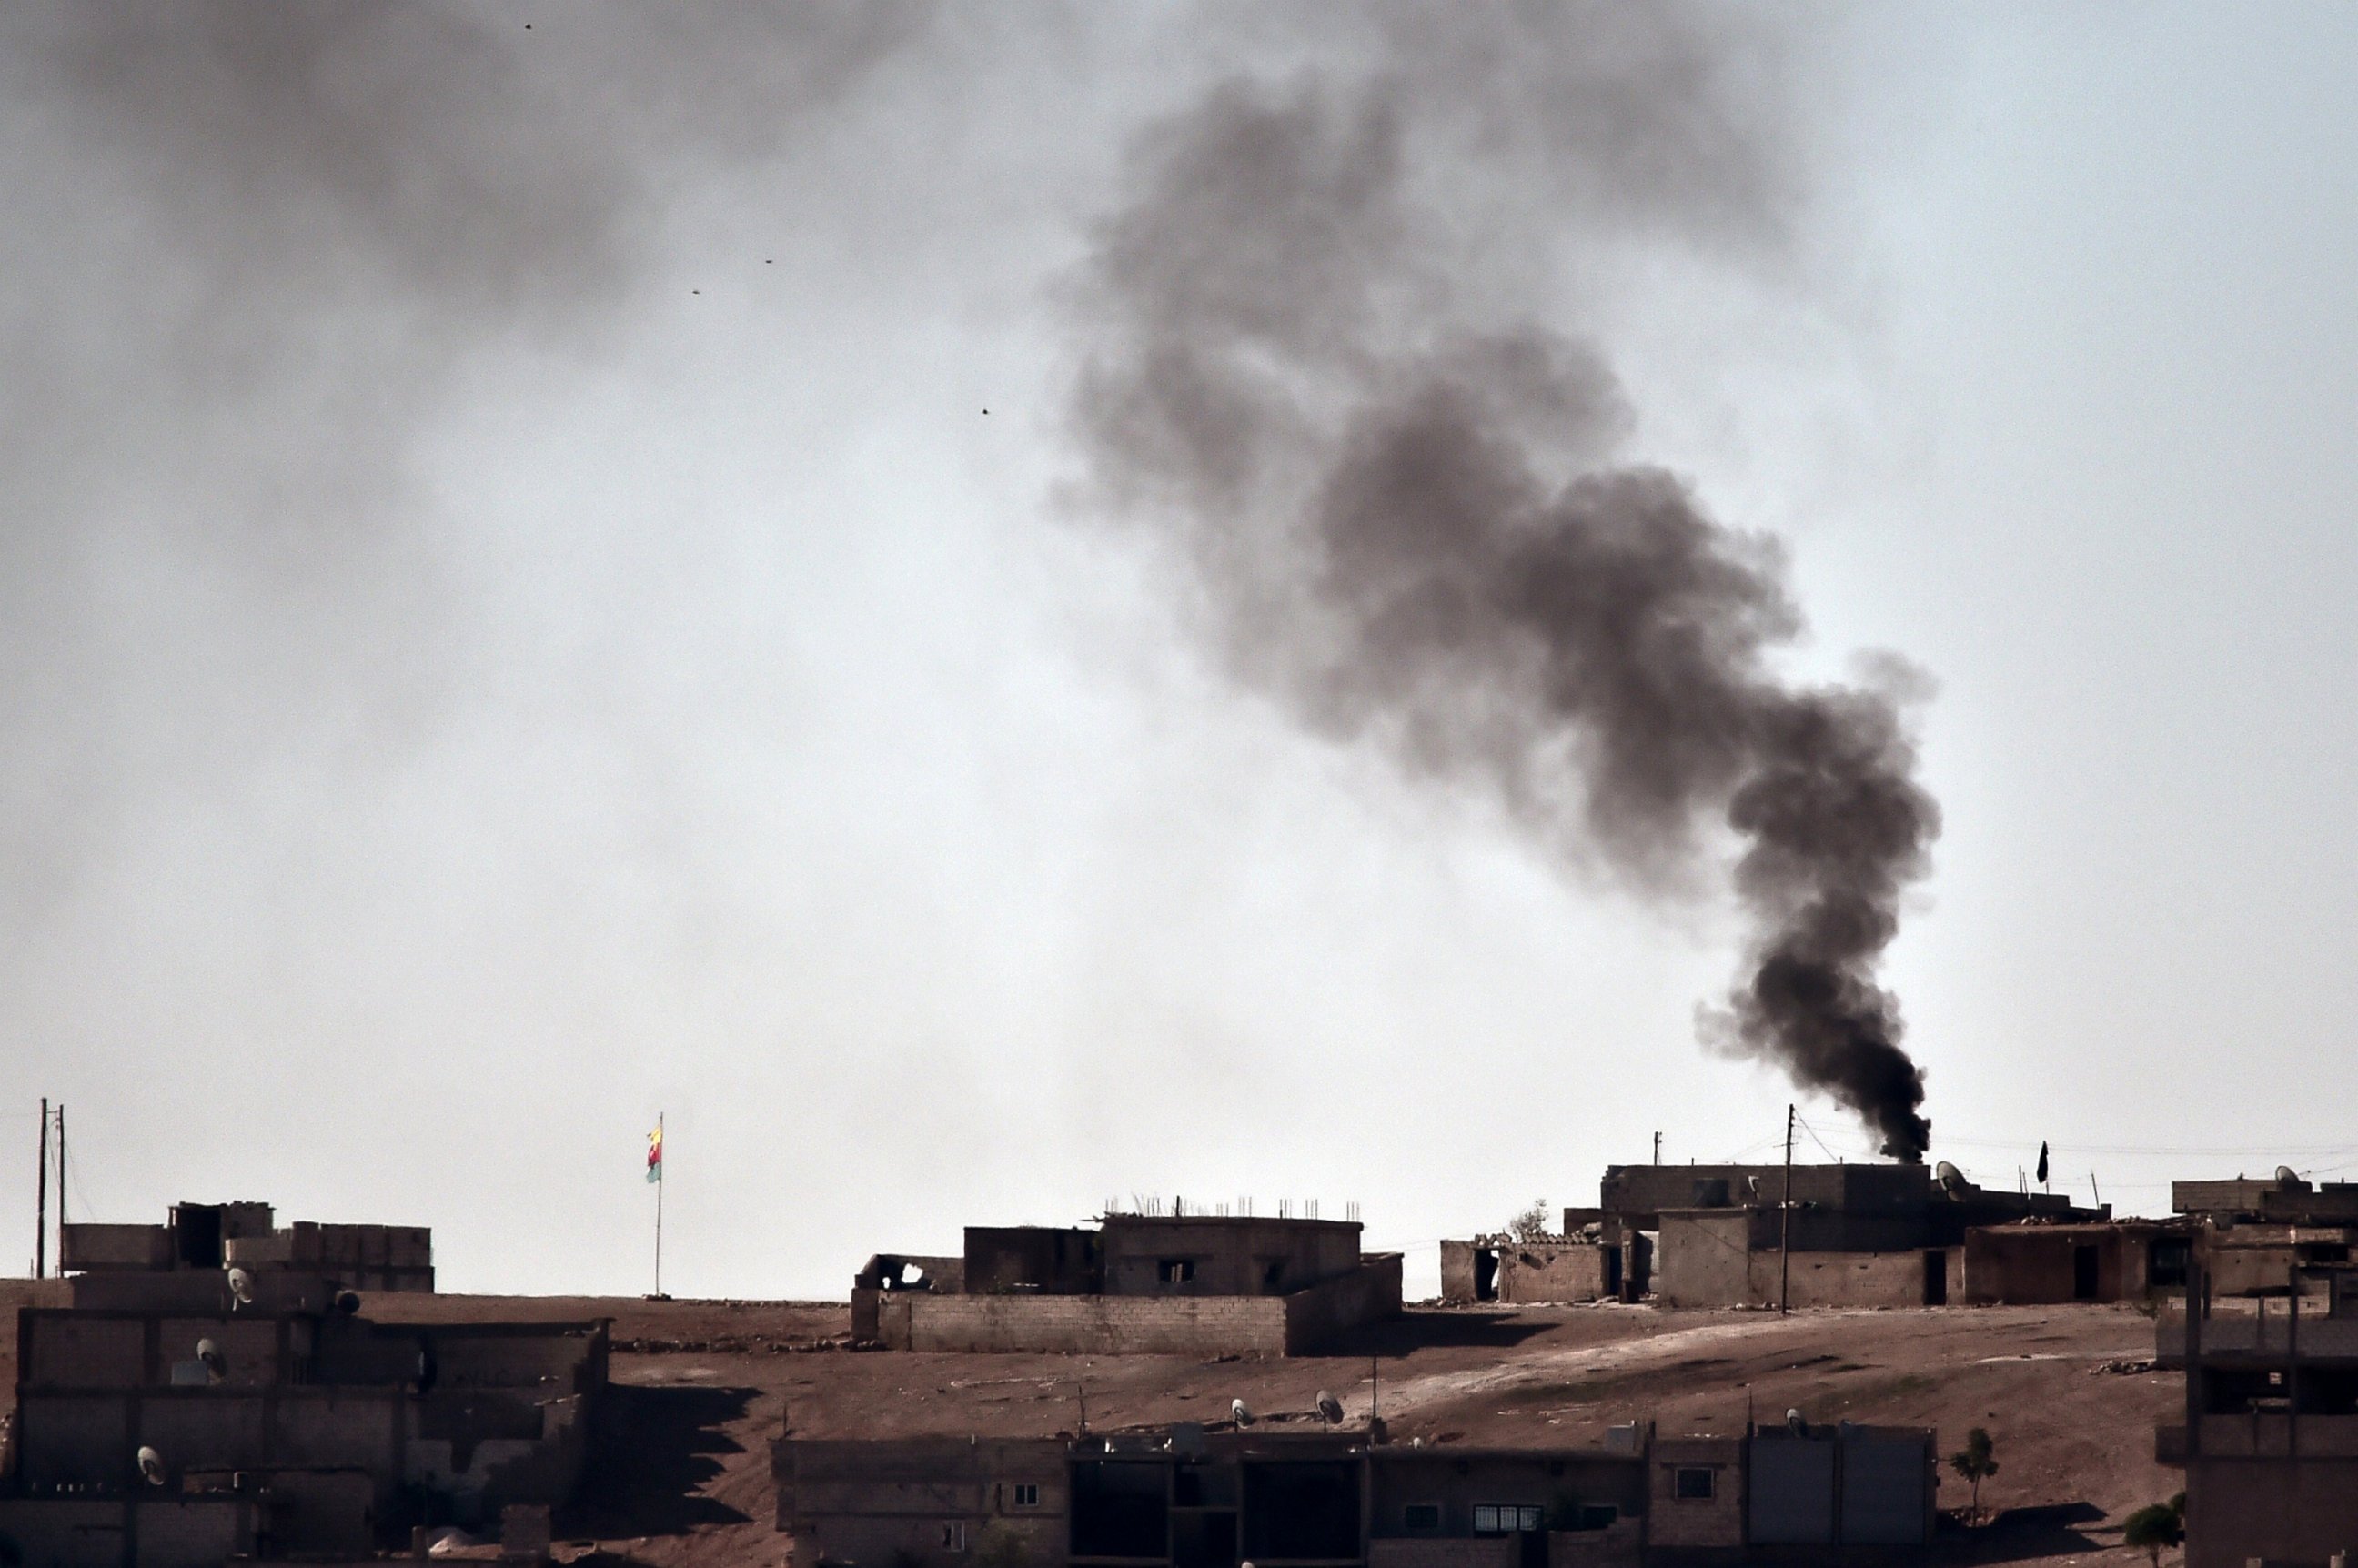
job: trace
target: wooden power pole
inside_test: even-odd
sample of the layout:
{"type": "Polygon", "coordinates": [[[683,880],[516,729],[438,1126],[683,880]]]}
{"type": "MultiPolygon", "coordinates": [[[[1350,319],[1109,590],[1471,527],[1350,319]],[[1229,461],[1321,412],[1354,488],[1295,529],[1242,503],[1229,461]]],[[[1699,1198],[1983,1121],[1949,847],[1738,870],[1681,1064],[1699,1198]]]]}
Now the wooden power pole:
{"type": "Polygon", "coordinates": [[[1790,1275],[1791,1199],[1790,1189],[1795,1108],[1790,1103],[1786,1134],[1780,1231],[1780,1316],[1790,1312],[1790,1275]]]}
{"type": "Polygon", "coordinates": [[[46,1278],[47,1204],[49,1155],[49,1137],[50,1122],[49,1100],[45,1097],[41,1099],[38,1173],[37,1184],[36,1279],[46,1278]]]}

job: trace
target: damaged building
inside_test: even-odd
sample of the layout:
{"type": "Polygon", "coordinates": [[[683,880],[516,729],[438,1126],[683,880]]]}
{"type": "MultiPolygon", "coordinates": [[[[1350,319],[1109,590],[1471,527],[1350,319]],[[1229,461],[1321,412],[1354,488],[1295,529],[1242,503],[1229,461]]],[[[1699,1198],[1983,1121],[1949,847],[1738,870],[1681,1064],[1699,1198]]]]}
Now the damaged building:
{"type": "Polygon", "coordinates": [[[1401,1307],[1401,1255],[1362,1253],[1358,1221],[1176,1213],[1107,1215],[1096,1227],[971,1227],[964,1231],[964,1253],[956,1258],[882,1254],[870,1260],[852,1281],[853,1338],[892,1348],[944,1351],[1297,1355],[1323,1346],[1354,1327],[1398,1315],[1401,1307]]]}
{"type": "MultiPolygon", "coordinates": [[[[1655,1303],[1668,1307],[1791,1306],[1896,1307],[1946,1304],[1977,1299],[1969,1270],[1969,1235],[1979,1228],[2026,1224],[2110,1225],[2110,1210],[2079,1208],[2057,1195],[2006,1193],[1974,1185],[1949,1165],[1833,1163],[1814,1165],[1609,1166],[1601,1185],[1599,1213],[1629,1229],[1655,1235],[1652,1271],[1655,1303]]],[[[2148,1289],[2151,1268],[2121,1270],[2119,1246],[2108,1239],[2101,1249],[2115,1259],[2109,1274],[2099,1266],[2097,1286],[2133,1296],[2148,1289]]],[[[2002,1241],[1982,1249],[1991,1261],[1993,1288],[2003,1288],[2011,1268],[2048,1288],[2044,1274],[2002,1241]]]]}
{"type": "Polygon", "coordinates": [[[1643,1232],[1602,1211],[1567,1208],[1562,1233],[1552,1236],[1492,1235],[1439,1243],[1442,1300],[1453,1303],[1552,1304],[1610,1300],[1637,1301],[1651,1289],[1652,1242],[1643,1232]]]}
{"type": "Polygon", "coordinates": [[[2325,1184],[2318,1187],[2281,1166],[2272,1178],[2178,1182],[2172,1184],[2172,1209],[2195,1226],[2195,1256],[2213,1295],[2282,1294],[2294,1267],[2331,1268],[2353,1262],[2353,1243],[2358,1240],[2358,1184],[2325,1184]]]}
{"type": "Polygon", "coordinates": [[[164,1227],[111,1227],[66,1251],[85,1269],[67,1279],[70,1305],[19,1310],[16,1421],[0,1470],[0,1559],[15,1568],[212,1568],[235,1557],[361,1557],[406,1540],[412,1526],[494,1521],[507,1506],[554,1506],[569,1496],[587,1455],[592,1413],[608,1375],[606,1324],[388,1325],[364,1315],[352,1278],[430,1280],[430,1257],[395,1260],[391,1227],[272,1228],[267,1205],[180,1205],[164,1227]],[[359,1259],[348,1276],[314,1261],[332,1247],[359,1259]],[[376,1233],[386,1238],[382,1260],[369,1257],[376,1233]],[[361,1237],[349,1248],[323,1232],[361,1237]],[[160,1230],[162,1244],[129,1232],[160,1230]]]}
{"type": "Polygon", "coordinates": [[[351,1291],[433,1291],[432,1235],[428,1227],[300,1222],[277,1228],[270,1204],[244,1203],[177,1206],[164,1225],[69,1224],[60,1227],[60,1271],[67,1273],[145,1275],[180,1270],[216,1271],[228,1267],[300,1270],[329,1276],[351,1291]]]}
{"type": "Polygon", "coordinates": [[[2246,1563],[2339,1564],[2358,1552],[2358,1268],[2288,1264],[2275,1282],[2278,1295],[2216,1292],[2198,1265],[2184,1301],[2169,1303],[2156,1319],[2157,1361],[2186,1372],[2183,1418],[2156,1430],[2156,1460],[2184,1469],[2186,1568],[2242,1568],[2246,1563]]]}
{"type": "Polygon", "coordinates": [[[1371,1442],[1366,1432],[1208,1430],[1199,1424],[1080,1438],[828,1440],[787,1436],[773,1447],[779,1529],[790,1536],[794,1568],[960,1568],[968,1562],[1022,1562],[1031,1568],[1232,1568],[1241,1564],[1319,1564],[1325,1568],[1574,1568],[1741,1563],[1754,1547],[1909,1548],[1930,1541],[1935,1515],[1934,1433],[1918,1428],[1776,1426],[1747,1434],[1659,1436],[1642,1422],[1611,1429],[1599,1446],[1509,1448],[1371,1442]]]}

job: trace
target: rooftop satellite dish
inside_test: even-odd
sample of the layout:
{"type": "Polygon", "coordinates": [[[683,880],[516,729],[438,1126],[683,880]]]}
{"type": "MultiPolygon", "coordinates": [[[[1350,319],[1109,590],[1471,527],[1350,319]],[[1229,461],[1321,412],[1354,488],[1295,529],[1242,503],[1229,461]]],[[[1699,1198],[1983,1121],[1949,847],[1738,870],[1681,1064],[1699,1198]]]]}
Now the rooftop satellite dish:
{"type": "Polygon", "coordinates": [[[2288,1166],[2281,1164],[2276,1168],[2275,1178],[2279,1191],[2293,1192],[2300,1190],[2304,1184],[2297,1173],[2288,1166]]]}
{"type": "Polygon", "coordinates": [[[339,1314],[346,1316],[356,1314],[361,1309],[362,1300],[358,1293],[351,1291],[340,1291],[335,1297],[333,1304],[339,1314]]]}
{"type": "Polygon", "coordinates": [[[1315,1406],[1324,1424],[1329,1427],[1340,1424],[1344,1418],[1344,1411],[1340,1402],[1331,1392],[1322,1390],[1316,1393],[1315,1406]]]}
{"type": "Polygon", "coordinates": [[[241,1267],[232,1267],[227,1271],[227,1283],[234,1302],[240,1305],[251,1305],[254,1300],[254,1284],[252,1273],[241,1267]]]}
{"type": "Polygon", "coordinates": [[[1940,1161],[1936,1166],[1936,1180],[1944,1193],[1953,1198],[1963,1198],[1971,1185],[1957,1167],[1946,1161],[1940,1161]]]}
{"type": "Polygon", "coordinates": [[[1802,1412],[1797,1409],[1789,1409],[1786,1414],[1786,1425],[1791,1434],[1797,1436],[1806,1436],[1808,1433],[1808,1425],[1802,1412]]]}
{"type": "Polygon", "coordinates": [[[200,1338],[196,1345],[196,1357],[205,1368],[210,1380],[216,1383],[222,1381],[226,1375],[226,1359],[211,1338],[200,1338]]]}
{"type": "Polygon", "coordinates": [[[1238,1428],[1248,1427],[1252,1424],[1254,1418],[1244,1401],[1240,1398],[1232,1400],[1232,1423],[1238,1428]]]}
{"type": "Polygon", "coordinates": [[[155,1447],[144,1445],[137,1450],[136,1461],[142,1477],[149,1486],[161,1487],[166,1483],[167,1475],[162,1456],[155,1447]]]}

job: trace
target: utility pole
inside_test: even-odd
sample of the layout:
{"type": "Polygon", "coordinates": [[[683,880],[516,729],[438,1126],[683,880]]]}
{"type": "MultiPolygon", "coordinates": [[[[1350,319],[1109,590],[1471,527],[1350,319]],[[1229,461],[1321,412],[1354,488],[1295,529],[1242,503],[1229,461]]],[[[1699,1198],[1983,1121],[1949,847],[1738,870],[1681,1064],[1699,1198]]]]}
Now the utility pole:
{"type": "Polygon", "coordinates": [[[1790,1192],[1793,1138],[1796,1112],[1795,1107],[1790,1103],[1786,1136],[1780,1231],[1780,1316],[1790,1312],[1790,1275],[1791,1198],[1790,1192]]]}
{"type": "Polygon", "coordinates": [[[1658,1130],[1653,1135],[1653,1163],[1658,1167],[1660,1163],[1662,1135],[1658,1130]]]}
{"type": "Polygon", "coordinates": [[[58,1243],[57,1255],[60,1274],[63,1273],[63,1237],[68,1204],[68,1176],[65,1108],[60,1101],[56,1109],[58,1219],[58,1243]]]}
{"type": "Polygon", "coordinates": [[[47,1207],[47,1194],[49,1162],[49,1136],[50,1119],[49,1101],[45,1096],[41,1100],[38,1174],[37,1185],[36,1279],[46,1278],[46,1246],[48,1227],[47,1207]]]}

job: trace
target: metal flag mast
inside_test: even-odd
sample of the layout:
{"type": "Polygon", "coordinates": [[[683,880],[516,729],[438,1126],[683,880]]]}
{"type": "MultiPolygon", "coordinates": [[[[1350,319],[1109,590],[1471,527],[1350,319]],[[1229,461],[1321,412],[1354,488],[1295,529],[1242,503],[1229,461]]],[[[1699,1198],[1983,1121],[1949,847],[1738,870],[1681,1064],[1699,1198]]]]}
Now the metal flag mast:
{"type": "Polygon", "coordinates": [[[662,1300],[661,1279],[661,1252],[664,1185],[664,1114],[659,1112],[658,1124],[654,1140],[654,1156],[650,1162],[650,1174],[657,1189],[654,1218],[654,1299],[662,1300]]]}

